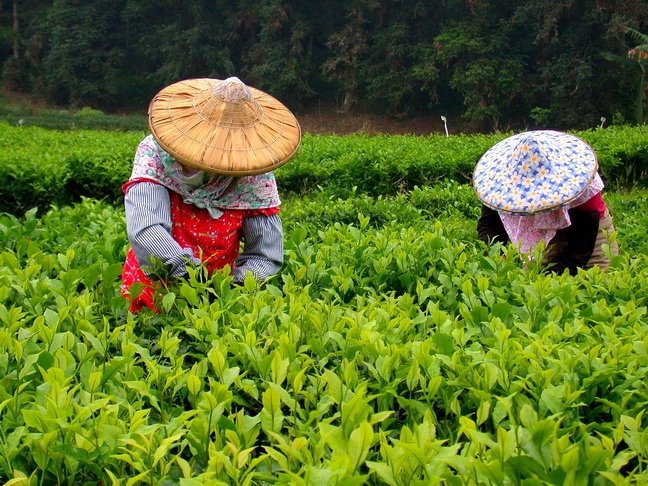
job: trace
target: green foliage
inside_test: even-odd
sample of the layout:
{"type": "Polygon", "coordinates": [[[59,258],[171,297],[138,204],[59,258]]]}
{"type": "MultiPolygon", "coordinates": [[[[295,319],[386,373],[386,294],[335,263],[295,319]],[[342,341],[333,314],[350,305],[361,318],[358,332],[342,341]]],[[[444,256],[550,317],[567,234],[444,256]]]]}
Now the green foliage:
{"type": "MultiPolygon", "coordinates": [[[[495,143],[511,134],[460,136],[371,136],[362,134],[340,137],[305,134],[300,149],[294,159],[275,172],[281,193],[285,195],[311,195],[321,210],[305,209],[311,220],[318,213],[324,222],[330,220],[327,211],[344,211],[344,204],[331,206],[330,201],[366,195],[370,198],[362,212],[373,219],[384,221],[392,219],[400,202],[410,200],[425,214],[438,215],[436,203],[429,205],[438,195],[454,197],[453,204],[461,214],[470,215],[475,201],[471,191],[453,189],[470,182],[474,167],[482,154],[495,143]]],[[[0,211],[19,215],[34,207],[46,211],[52,204],[63,205],[89,197],[120,203],[122,197],[121,186],[129,178],[135,149],[146,132],[109,132],[82,130],[61,132],[32,127],[0,124],[0,211]]],[[[597,153],[602,173],[609,187],[642,187],[648,179],[648,131],[647,127],[611,126],[604,129],[574,132],[591,144],[597,153]]],[[[350,210],[345,220],[348,224],[354,220],[356,213],[350,210]]],[[[79,120],[101,118],[97,115],[74,117],[79,120]]]]}
{"type": "MultiPolygon", "coordinates": [[[[308,192],[322,186],[330,195],[348,197],[353,192],[387,196],[410,191],[416,187],[430,186],[447,179],[463,184],[470,181],[475,164],[487,149],[511,133],[504,133],[495,135],[450,136],[431,135],[426,137],[402,136],[371,136],[360,134],[342,137],[313,135],[305,134],[301,147],[294,160],[275,171],[282,190],[293,192],[308,192]]],[[[628,187],[635,184],[641,185],[645,184],[648,167],[648,132],[645,127],[614,126],[604,129],[572,132],[590,143],[597,154],[602,172],[609,185],[628,187]]]]}
{"type": "Polygon", "coordinates": [[[113,131],[148,131],[148,120],[146,115],[133,115],[123,116],[102,114],[99,110],[85,107],[73,114],[66,110],[41,110],[11,109],[0,107],[0,121],[9,125],[28,127],[32,126],[55,130],[90,130],[113,131]]]}
{"type": "MultiPolygon", "coordinates": [[[[305,14],[282,0],[262,0],[255,9],[255,29],[258,33],[254,48],[241,55],[244,67],[241,71],[244,78],[250,84],[271,93],[281,94],[286,103],[295,103],[311,98],[315,93],[311,86],[310,73],[314,67],[310,54],[306,47],[313,37],[312,26],[305,14]]],[[[312,15],[318,15],[325,5],[314,3],[312,15]]]]}
{"type": "Polygon", "coordinates": [[[412,191],[400,193],[394,196],[380,196],[373,197],[366,194],[357,194],[357,187],[353,190],[350,196],[345,198],[331,196],[329,191],[323,189],[311,196],[290,195],[282,200],[286,208],[282,214],[285,220],[301,225],[307,224],[320,228],[325,228],[335,223],[352,224],[356,222],[359,214],[366,218],[371,226],[378,227],[389,225],[404,225],[421,223],[440,216],[451,216],[476,220],[480,214],[479,204],[471,186],[451,181],[441,181],[431,186],[421,187],[414,187],[412,191]]]}
{"type": "Polygon", "coordinates": [[[546,127],[551,125],[550,121],[551,119],[551,110],[544,108],[536,107],[531,110],[530,115],[533,120],[538,127],[546,127]]]}
{"type": "Polygon", "coordinates": [[[281,187],[291,191],[312,191],[319,186],[325,187],[327,192],[336,196],[348,196],[353,191],[374,195],[394,195],[419,187],[431,185],[440,180],[449,179],[463,183],[470,180],[474,166],[479,158],[497,139],[491,136],[456,136],[450,137],[431,135],[427,137],[404,136],[371,136],[360,134],[342,137],[305,134],[301,148],[293,160],[275,172],[281,187]]]}
{"type": "Polygon", "coordinates": [[[438,52],[435,57],[436,65],[444,68],[453,67],[448,86],[461,93],[466,110],[464,115],[474,127],[498,129],[501,116],[512,112],[512,106],[519,106],[526,91],[524,80],[524,60],[508,51],[507,38],[498,30],[482,34],[479,25],[472,20],[468,23],[451,23],[445,26],[442,31],[435,39],[435,43],[438,47],[438,52]]]}
{"type": "Polygon", "coordinates": [[[312,225],[323,229],[335,223],[349,224],[356,223],[359,213],[364,215],[372,226],[378,227],[388,224],[401,224],[423,220],[425,216],[418,208],[409,201],[408,195],[402,194],[392,197],[379,196],[375,198],[364,194],[357,195],[353,192],[351,196],[344,198],[331,196],[325,191],[321,191],[312,196],[305,196],[291,195],[283,198],[283,205],[286,209],[282,210],[283,220],[301,225],[312,225]]]}
{"type": "Polygon", "coordinates": [[[559,0],[536,0],[520,3],[511,17],[507,26],[512,33],[517,33],[523,41],[515,43],[528,60],[527,87],[531,101],[530,107],[540,107],[548,110],[550,126],[558,129],[591,128],[599,125],[601,117],[611,118],[612,114],[618,111],[625,111],[636,90],[636,85],[632,78],[612,66],[599,54],[604,51],[623,52],[624,44],[619,35],[627,25],[640,25],[646,20],[632,21],[646,18],[646,4],[640,0],[613,0],[603,5],[584,2],[563,2],[559,0]]]}
{"type": "MultiPolygon", "coordinates": [[[[155,5],[138,2],[128,2],[126,13],[129,24],[139,30],[137,37],[131,39],[133,50],[127,54],[129,63],[134,70],[135,78],[146,84],[151,96],[165,85],[188,77],[205,77],[224,78],[237,72],[230,46],[238,43],[233,38],[237,35],[231,28],[232,5],[227,2],[192,2],[188,4],[176,4],[171,2],[160,8],[155,5]],[[150,80],[142,79],[141,71],[150,73],[150,80]],[[152,87],[150,81],[154,81],[152,87]]],[[[148,103],[149,99],[139,100],[148,103]]]]}
{"type": "Polygon", "coordinates": [[[604,177],[607,184],[612,186],[629,188],[635,185],[644,186],[648,178],[648,145],[645,140],[648,135],[648,126],[643,125],[635,128],[627,126],[612,126],[602,130],[598,129],[574,133],[580,136],[594,148],[604,177]]]}
{"type": "Polygon", "coordinates": [[[420,112],[435,102],[438,68],[432,63],[434,48],[430,42],[438,26],[435,16],[438,7],[420,2],[374,2],[363,0],[356,0],[342,4],[336,28],[328,37],[326,43],[328,49],[323,72],[327,79],[338,81],[343,109],[349,109],[354,105],[373,107],[384,112],[400,114],[420,112]]]}
{"type": "Polygon", "coordinates": [[[637,31],[631,28],[627,28],[623,31],[639,43],[639,44],[629,50],[625,56],[621,56],[608,52],[603,52],[602,55],[605,59],[615,62],[621,67],[631,72],[637,73],[638,86],[634,103],[635,107],[634,111],[636,123],[640,124],[648,122],[648,115],[644,115],[646,102],[646,93],[647,89],[646,82],[646,75],[648,68],[648,36],[637,31]]]}
{"type": "Polygon", "coordinates": [[[646,228],[648,228],[648,213],[642,209],[648,208],[648,198],[645,191],[634,189],[633,190],[617,192],[614,191],[606,193],[605,200],[615,218],[615,227],[620,234],[620,238],[624,247],[630,252],[648,254],[648,240],[646,237],[646,228]]]}
{"type": "MultiPolygon", "coordinates": [[[[5,126],[0,137],[3,200],[32,202],[34,208],[15,215],[0,212],[0,482],[11,484],[151,484],[391,484],[642,484],[648,469],[645,406],[648,399],[645,377],[648,370],[648,245],[645,236],[647,190],[605,191],[622,251],[605,275],[597,269],[550,277],[533,264],[525,271],[513,246],[487,248],[475,239],[478,205],[468,178],[442,176],[444,172],[459,174],[498,137],[305,137],[302,161],[283,166],[280,182],[299,181],[283,202],[286,262],[282,272],[262,288],[250,277],[242,287],[233,287],[226,272],[207,278],[197,270],[164,286],[158,298],[162,313],[129,314],[118,284],[128,244],[122,207],[83,197],[83,192],[103,197],[128,177],[133,150],[142,133],[61,132],[5,126]],[[425,180],[423,166],[406,179],[414,161],[430,159],[428,172],[437,164],[443,168],[425,180]],[[64,188],[56,197],[74,204],[49,206],[55,186],[64,188]],[[320,167],[311,180],[301,178],[328,159],[330,174],[320,167]]],[[[580,133],[600,151],[601,164],[615,173],[626,159],[645,168],[644,128],[616,127],[580,133]]]]}
{"type": "MultiPolygon", "coordinates": [[[[0,214],[0,481],[22,484],[396,484],[642,484],[648,465],[645,424],[648,321],[647,268],[648,256],[623,251],[606,275],[594,269],[574,275],[547,276],[534,267],[523,271],[513,248],[486,250],[459,211],[439,212],[439,220],[397,220],[379,226],[360,213],[353,222],[330,222],[324,225],[302,219],[305,207],[286,201],[286,266],[263,290],[249,280],[243,288],[231,288],[229,276],[218,273],[206,282],[194,274],[169,286],[161,299],[164,313],[129,315],[117,285],[127,244],[122,211],[103,202],[85,200],[75,206],[51,209],[39,219],[33,210],[21,218],[0,214]]],[[[423,187],[414,201],[436,196],[438,206],[457,206],[471,188],[446,183],[435,193],[423,187]]],[[[622,210],[646,200],[645,191],[612,197],[620,223],[626,217],[622,210]]],[[[368,196],[356,195],[349,201],[330,201],[328,206],[347,205],[345,212],[370,207],[368,196]]],[[[399,195],[394,210],[404,210],[408,203],[399,195]]]]}
{"type": "Polygon", "coordinates": [[[464,217],[474,221],[481,215],[480,206],[471,184],[460,184],[455,181],[444,181],[432,186],[426,187],[416,187],[411,191],[410,196],[411,203],[430,218],[434,218],[447,216],[458,217],[464,217]]]}
{"type": "Polygon", "coordinates": [[[77,106],[87,105],[108,107],[115,104],[116,86],[114,80],[119,74],[119,66],[122,61],[124,47],[115,42],[115,35],[119,32],[116,28],[116,22],[121,20],[117,10],[110,8],[103,2],[96,2],[80,4],[67,0],[62,0],[52,4],[43,23],[47,26],[49,35],[45,38],[46,48],[35,83],[37,88],[48,95],[56,103],[77,106]]]}
{"type": "Polygon", "coordinates": [[[67,107],[90,106],[103,111],[133,108],[144,109],[153,95],[164,85],[186,78],[239,76],[245,81],[289,103],[291,107],[316,103],[403,115],[434,111],[466,122],[485,131],[526,125],[535,106],[548,110],[551,125],[564,130],[597,127],[601,118],[626,110],[638,88],[634,77],[611,67],[600,52],[626,53],[620,35],[627,27],[645,31],[648,9],[644,0],[607,0],[603,2],[540,0],[423,2],[419,0],[331,0],[324,2],[218,0],[184,3],[125,0],[58,0],[54,2],[20,1],[3,3],[0,37],[0,64],[5,85],[67,107]],[[12,6],[18,7],[19,29],[12,31],[12,6]]]}
{"type": "Polygon", "coordinates": [[[144,134],[135,132],[128,133],[80,131],[60,132],[31,127],[13,127],[3,124],[0,133],[0,147],[2,151],[0,166],[0,211],[21,214],[32,208],[46,209],[53,204],[63,205],[78,200],[84,195],[116,201],[121,198],[121,185],[129,178],[135,147],[144,134]]]}
{"type": "Polygon", "coordinates": [[[74,116],[81,117],[95,117],[103,115],[103,113],[99,110],[94,109],[89,107],[83,107],[74,114],[74,116]]]}

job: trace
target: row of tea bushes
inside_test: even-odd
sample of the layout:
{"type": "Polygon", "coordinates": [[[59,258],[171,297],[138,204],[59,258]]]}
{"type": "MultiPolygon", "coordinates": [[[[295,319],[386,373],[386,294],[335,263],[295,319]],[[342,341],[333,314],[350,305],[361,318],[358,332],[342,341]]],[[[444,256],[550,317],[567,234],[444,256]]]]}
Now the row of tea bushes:
{"type": "MultiPolygon", "coordinates": [[[[418,484],[640,484],[648,479],[645,419],[648,364],[648,256],[624,253],[615,259],[608,275],[592,270],[573,276],[548,277],[533,266],[525,272],[513,249],[485,251],[460,211],[440,213],[437,220],[394,218],[384,224],[360,214],[355,221],[331,221],[326,226],[304,217],[319,204],[286,204],[286,266],[263,290],[250,280],[241,288],[230,288],[230,278],[220,273],[204,283],[195,276],[171,283],[160,301],[164,313],[129,315],[117,289],[126,243],[122,211],[105,203],[85,199],[81,204],[48,211],[41,219],[32,211],[23,218],[0,214],[0,481],[9,484],[219,485],[232,484],[385,484],[403,486],[418,484]]],[[[347,203],[359,211],[368,206],[366,196],[358,196],[347,203]]]]}
{"type": "MultiPolygon", "coordinates": [[[[372,197],[393,196],[440,183],[468,183],[477,160],[492,145],[507,135],[408,136],[372,136],[360,134],[340,137],[305,134],[300,149],[294,159],[275,171],[282,194],[311,194],[319,191],[335,198],[364,194],[372,197]]],[[[34,207],[47,211],[51,204],[64,205],[88,197],[115,202],[122,200],[121,185],[128,179],[136,146],[144,136],[144,132],[52,131],[34,127],[17,127],[0,123],[0,211],[21,214],[34,207]]],[[[602,172],[609,186],[618,187],[645,183],[648,166],[648,127],[616,127],[576,133],[592,144],[599,156],[602,172]]]]}
{"type": "Polygon", "coordinates": [[[84,130],[115,131],[143,131],[148,130],[148,120],[146,115],[136,115],[122,116],[105,114],[98,110],[86,107],[74,112],[66,110],[11,110],[0,106],[0,120],[9,125],[24,127],[38,127],[53,130],[63,130],[67,131],[84,130]]]}
{"type": "MultiPolygon", "coordinates": [[[[476,238],[476,224],[480,214],[480,205],[471,186],[450,181],[431,186],[414,188],[411,192],[399,194],[395,196],[382,196],[372,197],[365,194],[353,193],[350,197],[343,198],[332,196],[325,191],[319,191],[311,195],[305,196],[290,195],[285,197],[281,215],[285,222],[291,225],[315,227],[324,229],[336,223],[353,224],[357,222],[359,213],[363,215],[372,227],[393,226],[418,226],[438,220],[444,221],[453,220],[462,226],[463,238],[472,239],[476,238]]],[[[648,224],[648,192],[644,189],[636,189],[616,191],[612,189],[606,189],[604,194],[605,201],[613,216],[615,228],[618,233],[617,238],[622,250],[627,253],[648,255],[648,240],[645,235],[648,224]]]]}
{"type": "Polygon", "coordinates": [[[32,127],[17,127],[0,124],[0,203],[0,211],[19,215],[33,208],[43,211],[48,209],[51,204],[63,205],[78,201],[83,197],[106,198],[111,201],[119,201],[121,192],[121,185],[130,175],[134,150],[143,134],[135,132],[125,132],[74,131],[62,132],[32,127]]]}

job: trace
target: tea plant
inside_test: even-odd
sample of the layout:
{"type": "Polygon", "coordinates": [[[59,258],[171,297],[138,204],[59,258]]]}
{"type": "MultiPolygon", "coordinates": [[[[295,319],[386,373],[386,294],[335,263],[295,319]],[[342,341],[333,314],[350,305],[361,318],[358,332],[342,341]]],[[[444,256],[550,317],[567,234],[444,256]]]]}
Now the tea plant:
{"type": "MultiPolygon", "coordinates": [[[[170,282],[159,303],[164,312],[131,315],[118,291],[118,280],[127,245],[122,210],[89,198],[74,206],[52,208],[39,218],[33,210],[22,217],[0,215],[0,459],[0,477],[5,484],[183,484],[457,484],[641,484],[647,480],[646,418],[648,357],[648,259],[636,234],[619,234],[622,251],[606,274],[594,269],[571,276],[547,276],[537,266],[524,270],[513,248],[487,247],[476,241],[469,186],[447,184],[386,198],[358,194],[347,200],[323,193],[310,199],[287,199],[282,213],[286,229],[286,264],[280,275],[261,288],[250,278],[242,288],[232,288],[227,273],[218,273],[206,282],[194,271],[187,279],[170,282]]],[[[608,197],[618,228],[630,228],[642,221],[635,208],[646,196],[640,191],[608,197]]]]}
{"type": "MultiPolygon", "coordinates": [[[[410,194],[416,200],[416,193],[441,184],[450,192],[453,185],[462,186],[470,183],[472,172],[480,156],[491,146],[511,134],[442,136],[372,136],[360,134],[341,137],[304,134],[300,149],[290,163],[278,168],[275,173],[282,196],[317,197],[318,192],[332,200],[363,196],[374,198],[394,198],[401,194],[410,194]]],[[[20,215],[36,207],[43,215],[51,206],[77,203],[85,196],[121,204],[122,198],[121,186],[130,176],[135,149],[145,133],[140,131],[108,132],[85,130],[62,132],[33,127],[19,127],[0,122],[0,211],[20,215]]],[[[644,126],[618,126],[574,133],[591,144],[597,153],[601,171],[608,186],[617,189],[645,186],[648,169],[648,128],[644,126]]],[[[422,202],[430,195],[426,194],[418,200],[422,202]]]]}

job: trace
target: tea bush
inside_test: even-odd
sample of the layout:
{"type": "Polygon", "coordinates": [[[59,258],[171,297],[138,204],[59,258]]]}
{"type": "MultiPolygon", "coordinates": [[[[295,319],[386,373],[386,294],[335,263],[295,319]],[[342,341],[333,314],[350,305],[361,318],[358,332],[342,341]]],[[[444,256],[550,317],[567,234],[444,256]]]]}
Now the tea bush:
{"type": "Polygon", "coordinates": [[[12,127],[0,124],[0,211],[20,215],[33,208],[47,210],[51,204],[62,205],[78,201],[85,196],[116,201],[121,199],[121,184],[130,176],[132,160],[136,146],[143,134],[139,133],[97,132],[84,131],[60,132],[38,128],[12,127]]]}
{"type": "Polygon", "coordinates": [[[162,313],[129,314],[118,287],[127,241],[119,189],[130,173],[130,158],[143,133],[60,132],[10,127],[1,131],[0,296],[0,482],[13,485],[328,484],[451,485],[514,484],[644,484],[648,479],[645,406],[648,401],[648,262],[646,188],[620,189],[630,180],[640,177],[645,166],[645,129],[605,129],[582,134],[597,144],[608,187],[605,199],[613,214],[621,250],[606,274],[593,269],[575,275],[547,276],[533,263],[525,271],[514,248],[486,247],[476,240],[477,201],[469,182],[470,169],[482,151],[500,137],[306,137],[297,159],[276,171],[283,197],[286,263],[281,273],[262,288],[249,278],[240,289],[224,271],[205,282],[194,270],[187,279],[168,281],[158,298],[162,313]]]}
{"type": "Polygon", "coordinates": [[[146,115],[134,115],[126,116],[108,115],[87,106],[74,113],[63,110],[36,111],[30,110],[9,110],[0,106],[0,120],[8,125],[27,127],[37,127],[52,130],[59,130],[72,131],[76,130],[121,131],[148,131],[148,120],[146,115]]]}
{"type": "MultiPolygon", "coordinates": [[[[463,185],[470,182],[473,169],[480,156],[491,146],[509,134],[460,136],[372,136],[360,134],[341,137],[305,134],[299,151],[293,160],[275,171],[281,194],[314,195],[319,192],[334,200],[360,196],[391,198],[412,192],[416,198],[417,191],[439,185],[456,184],[463,185]]],[[[79,201],[84,196],[118,203],[122,198],[121,185],[129,178],[136,146],[146,133],[138,131],[110,132],[83,130],[62,132],[33,127],[19,127],[0,123],[0,176],[4,182],[0,185],[0,211],[20,215],[34,207],[46,210],[53,204],[61,205],[79,201]]],[[[648,127],[613,127],[576,133],[592,144],[598,155],[602,173],[609,187],[619,188],[644,187],[648,176],[648,127]]],[[[467,212],[465,201],[455,201],[467,212]]],[[[89,116],[78,119],[93,119],[89,116]]]]}
{"type": "Polygon", "coordinates": [[[357,221],[359,213],[363,214],[373,226],[381,226],[387,224],[413,224],[426,221],[442,215],[453,215],[476,219],[480,213],[480,206],[471,186],[450,181],[443,181],[433,186],[423,187],[416,187],[410,192],[401,193],[394,196],[382,196],[372,197],[366,194],[358,194],[355,190],[346,198],[332,196],[328,191],[322,190],[308,196],[299,196],[291,194],[284,198],[284,213],[288,212],[288,219],[302,223],[307,223],[321,227],[327,227],[334,223],[352,224],[357,221]]]}
{"type": "Polygon", "coordinates": [[[578,133],[582,138],[595,148],[603,174],[607,182],[618,188],[622,187],[629,188],[636,184],[645,187],[648,180],[648,125],[640,125],[633,128],[622,126],[612,126],[604,130],[591,130],[578,133]]]}
{"type": "MultiPolygon", "coordinates": [[[[648,256],[626,250],[637,241],[620,233],[622,252],[606,275],[594,269],[571,276],[546,276],[535,265],[524,271],[513,248],[486,248],[475,240],[474,219],[463,211],[471,187],[448,185],[437,193],[435,206],[421,207],[425,192],[388,199],[358,195],[342,201],[321,194],[311,200],[287,199],[282,212],[286,229],[286,266],[264,289],[249,279],[243,288],[231,288],[229,276],[220,272],[204,283],[193,272],[188,279],[170,282],[159,301],[164,312],[130,315],[117,287],[127,245],[122,210],[96,199],[19,217],[0,214],[0,470],[0,480],[8,484],[182,484],[459,484],[639,484],[646,481],[645,412],[648,364],[648,256]]],[[[609,196],[620,226],[638,222],[623,211],[645,201],[645,191],[609,196]]]]}

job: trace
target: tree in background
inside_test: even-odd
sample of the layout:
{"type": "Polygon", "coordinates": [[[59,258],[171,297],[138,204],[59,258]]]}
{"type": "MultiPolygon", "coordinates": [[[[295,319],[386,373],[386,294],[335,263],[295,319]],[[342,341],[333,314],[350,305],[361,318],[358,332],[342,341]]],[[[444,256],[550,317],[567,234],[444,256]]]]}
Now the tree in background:
{"type": "Polygon", "coordinates": [[[228,29],[224,28],[230,21],[230,17],[239,14],[224,1],[210,2],[203,1],[181,2],[170,0],[157,0],[143,3],[134,1],[138,6],[133,8],[131,17],[135,31],[130,35],[135,37],[133,46],[136,51],[133,57],[146,69],[142,74],[148,76],[158,89],[173,82],[192,77],[226,77],[235,73],[236,69],[232,51],[229,47],[228,29]]]}
{"type": "Polygon", "coordinates": [[[635,122],[639,124],[648,122],[648,118],[646,106],[648,87],[648,82],[646,76],[648,72],[648,35],[643,34],[631,28],[627,28],[623,31],[630,35],[639,44],[629,50],[625,56],[621,56],[607,52],[603,52],[602,55],[607,60],[613,61],[629,72],[634,73],[638,81],[636,93],[634,115],[635,122]]]}
{"type": "Polygon", "coordinates": [[[525,2],[516,9],[511,21],[521,29],[526,29],[532,36],[533,63],[527,76],[534,81],[531,87],[532,104],[543,113],[542,120],[545,124],[558,128],[582,128],[598,126],[602,116],[610,119],[615,112],[626,111],[630,78],[615,70],[610,70],[600,53],[612,47],[616,50],[620,47],[619,34],[627,25],[648,20],[648,7],[643,0],[616,0],[600,1],[578,0],[536,0],[525,2]]]}
{"type": "Polygon", "coordinates": [[[525,97],[525,64],[520,58],[506,53],[508,44],[501,35],[483,36],[476,30],[474,25],[462,23],[448,25],[439,36],[435,38],[438,48],[435,60],[440,69],[452,67],[452,73],[449,80],[449,86],[461,94],[466,109],[464,116],[474,128],[499,130],[501,118],[507,117],[512,119],[515,115],[514,110],[525,97]]]}
{"type": "Polygon", "coordinates": [[[119,101],[115,98],[117,77],[124,58],[124,43],[117,28],[120,24],[120,11],[123,6],[123,1],[104,0],[85,3],[74,0],[56,0],[47,11],[47,15],[40,24],[38,33],[43,42],[42,57],[34,74],[34,88],[47,95],[53,102],[63,105],[82,106],[86,105],[99,106],[115,106],[119,101]]]}
{"type": "Polygon", "coordinates": [[[385,2],[376,23],[378,27],[370,38],[370,46],[364,74],[366,80],[366,98],[369,105],[382,106],[386,112],[404,115],[425,113],[428,109],[436,104],[437,96],[438,69],[432,61],[435,50],[433,39],[440,29],[439,16],[443,4],[437,1],[427,2],[415,0],[385,2]]]}
{"type": "Polygon", "coordinates": [[[342,24],[327,39],[328,57],[323,66],[323,73],[329,79],[338,81],[343,95],[342,110],[346,111],[354,104],[379,110],[393,114],[421,113],[433,105],[436,98],[436,84],[438,72],[432,61],[434,49],[432,39],[438,31],[437,14],[442,8],[442,2],[427,2],[416,0],[354,0],[345,6],[342,24]]]}
{"type": "Polygon", "coordinates": [[[331,54],[323,65],[323,72],[328,78],[339,82],[343,94],[342,111],[348,111],[357,100],[359,87],[362,82],[362,71],[369,47],[368,40],[372,23],[370,17],[373,10],[378,7],[377,2],[364,0],[355,0],[348,3],[346,11],[342,9],[344,21],[335,32],[331,34],[326,44],[331,54]]]}
{"type": "Polygon", "coordinates": [[[297,104],[316,95],[310,84],[309,78],[315,67],[312,63],[312,37],[313,22],[308,19],[321,14],[321,5],[318,1],[312,6],[313,12],[307,12],[309,2],[290,2],[283,0],[263,0],[254,3],[252,18],[246,29],[250,38],[249,49],[242,53],[241,73],[250,84],[280,97],[286,102],[297,104]]]}
{"type": "Polygon", "coordinates": [[[5,0],[0,2],[0,65],[2,65],[2,81],[5,86],[16,91],[29,92],[32,88],[33,73],[36,60],[33,55],[34,46],[32,40],[31,34],[40,17],[45,12],[46,8],[39,0],[5,0]]]}
{"type": "Polygon", "coordinates": [[[4,86],[42,95],[61,106],[88,106],[102,110],[143,109],[152,95],[163,86],[184,78],[237,76],[295,106],[331,101],[348,108],[405,116],[432,112],[461,118],[475,130],[525,128],[531,123],[560,129],[596,127],[602,115],[611,119],[616,112],[627,113],[636,93],[636,80],[631,71],[612,69],[600,52],[627,52],[622,33],[629,27],[641,31],[648,23],[648,6],[644,0],[337,0],[322,2],[302,0],[197,0],[190,2],[161,0],[0,0],[0,59],[4,86]]]}

